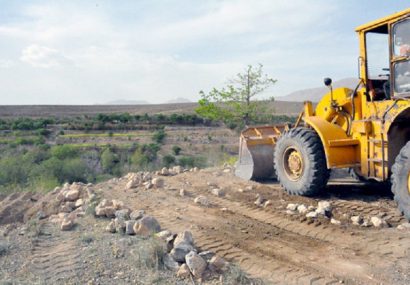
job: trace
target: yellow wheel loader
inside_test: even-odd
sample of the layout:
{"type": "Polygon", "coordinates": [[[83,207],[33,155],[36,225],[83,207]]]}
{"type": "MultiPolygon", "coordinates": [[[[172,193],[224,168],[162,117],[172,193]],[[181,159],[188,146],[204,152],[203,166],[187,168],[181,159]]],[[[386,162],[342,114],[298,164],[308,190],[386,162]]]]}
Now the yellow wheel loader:
{"type": "Polygon", "coordinates": [[[240,138],[240,151],[236,171],[236,175],[245,179],[254,180],[275,177],[289,194],[300,195],[313,195],[324,189],[328,181],[331,168],[349,168],[361,180],[391,181],[392,189],[400,210],[410,220],[410,8],[400,12],[358,27],[356,31],[359,38],[360,54],[358,58],[359,79],[357,87],[353,90],[348,88],[340,88],[333,90],[331,79],[326,78],[324,84],[329,87],[329,91],[314,108],[312,102],[306,101],[302,112],[294,125],[287,125],[252,127],[243,131],[240,138]]]}

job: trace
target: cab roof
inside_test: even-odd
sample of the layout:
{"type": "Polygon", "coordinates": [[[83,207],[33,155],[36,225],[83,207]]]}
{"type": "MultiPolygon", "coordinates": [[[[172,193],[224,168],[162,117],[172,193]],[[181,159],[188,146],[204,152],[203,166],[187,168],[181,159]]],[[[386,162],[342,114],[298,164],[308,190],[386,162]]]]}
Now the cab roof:
{"type": "Polygon", "coordinates": [[[387,24],[388,23],[396,21],[406,16],[406,15],[410,16],[410,8],[401,11],[393,14],[365,24],[357,27],[355,31],[358,32],[370,30],[380,27],[387,24]]]}

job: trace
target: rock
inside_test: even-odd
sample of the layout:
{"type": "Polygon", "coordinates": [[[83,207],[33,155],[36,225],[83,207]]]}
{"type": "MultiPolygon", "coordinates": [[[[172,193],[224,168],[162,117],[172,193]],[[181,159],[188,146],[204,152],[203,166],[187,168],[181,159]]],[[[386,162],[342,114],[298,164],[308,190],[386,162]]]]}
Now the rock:
{"type": "Polygon", "coordinates": [[[370,218],[370,220],[374,227],[386,227],[388,226],[386,221],[378,217],[374,216],[370,218]]]}
{"type": "Polygon", "coordinates": [[[140,179],[138,178],[134,178],[130,180],[129,180],[127,184],[126,185],[126,189],[132,189],[138,187],[140,184],[140,179]]]}
{"type": "Polygon", "coordinates": [[[209,181],[208,180],[207,185],[214,188],[218,187],[216,183],[215,182],[211,182],[209,181]]]}
{"type": "Polygon", "coordinates": [[[351,220],[354,225],[361,225],[363,223],[363,219],[360,215],[358,216],[353,216],[352,215],[351,220]]]}
{"type": "Polygon", "coordinates": [[[211,251],[202,251],[204,252],[200,252],[199,255],[200,256],[206,261],[209,262],[215,255],[215,253],[211,251]]]}
{"type": "Polygon", "coordinates": [[[228,263],[222,258],[216,255],[214,256],[213,256],[209,262],[210,266],[217,271],[222,271],[226,269],[228,263]]]}
{"type": "Polygon", "coordinates": [[[153,184],[149,181],[144,183],[145,190],[149,190],[149,189],[153,188],[153,184]]]}
{"type": "Polygon", "coordinates": [[[211,190],[211,193],[214,195],[219,197],[224,196],[224,192],[223,190],[218,188],[215,188],[211,190]]]}
{"type": "Polygon", "coordinates": [[[148,236],[152,234],[154,234],[160,231],[162,229],[161,228],[158,222],[154,217],[150,216],[145,216],[139,220],[135,223],[133,228],[135,233],[138,235],[148,236]]]}
{"type": "Polygon", "coordinates": [[[194,251],[190,251],[185,257],[186,263],[188,267],[194,276],[194,277],[199,278],[201,277],[207,266],[207,264],[205,260],[196,253],[194,251]]]}
{"type": "Polygon", "coordinates": [[[317,218],[318,214],[316,211],[313,211],[306,214],[307,219],[308,218],[317,218]]]}
{"type": "Polygon", "coordinates": [[[105,216],[105,208],[98,205],[98,206],[95,207],[95,215],[99,217],[105,216]]]}
{"type": "Polygon", "coordinates": [[[109,206],[113,206],[113,205],[112,201],[106,200],[108,199],[104,199],[97,205],[104,208],[105,207],[109,206]]]}
{"type": "Polygon", "coordinates": [[[145,211],[143,210],[135,210],[131,212],[129,216],[131,220],[138,220],[142,218],[145,214],[145,211]]]}
{"type": "Polygon", "coordinates": [[[115,218],[114,220],[116,231],[120,233],[125,233],[126,225],[125,220],[122,220],[118,218],[115,218]]]}
{"type": "Polygon", "coordinates": [[[327,201],[319,201],[318,204],[316,211],[319,214],[327,216],[331,213],[332,208],[330,203],[327,201]]]}
{"type": "Polygon", "coordinates": [[[272,204],[271,200],[269,200],[265,201],[265,203],[263,205],[264,208],[266,208],[272,205],[272,204]]]}
{"type": "Polygon", "coordinates": [[[287,205],[286,209],[292,211],[296,211],[299,205],[297,204],[296,204],[291,203],[287,205]]]}
{"type": "Polygon", "coordinates": [[[60,229],[63,231],[67,231],[72,229],[74,226],[74,220],[70,218],[67,217],[63,219],[61,225],[60,229]]]}
{"type": "Polygon", "coordinates": [[[164,184],[164,179],[162,178],[155,178],[153,179],[152,179],[151,183],[152,183],[154,187],[159,188],[163,188],[165,183],[164,184]]]}
{"type": "Polygon", "coordinates": [[[134,227],[134,226],[136,222],[137,221],[131,220],[125,222],[125,233],[129,235],[133,235],[135,234],[134,227]]]}
{"type": "Polygon", "coordinates": [[[114,199],[112,201],[112,205],[115,210],[119,210],[124,208],[124,203],[121,201],[114,199]]]}
{"type": "Polygon", "coordinates": [[[302,205],[298,205],[296,210],[297,210],[298,213],[302,214],[306,214],[308,211],[308,209],[305,205],[301,204],[302,205]]]}
{"type": "Polygon", "coordinates": [[[199,196],[194,199],[194,203],[199,204],[203,206],[209,206],[210,204],[209,200],[204,196],[201,195],[199,196]]]}
{"type": "Polygon", "coordinates": [[[115,213],[115,217],[117,218],[126,221],[124,220],[129,220],[130,218],[130,210],[128,209],[120,209],[122,210],[117,210],[115,213]]]}
{"type": "Polygon", "coordinates": [[[168,237],[172,236],[173,235],[172,232],[171,232],[168,230],[163,230],[163,231],[156,233],[155,236],[165,241],[167,241],[168,237]]]}
{"type": "Polygon", "coordinates": [[[199,172],[199,168],[198,167],[194,167],[193,170],[193,172],[199,172]]]}
{"type": "Polygon", "coordinates": [[[256,205],[260,207],[261,207],[264,201],[264,198],[259,194],[257,194],[257,198],[255,202],[253,203],[256,205]]]}
{"type": "Polygon", "coordinates": [[[173,271],[178,271],[179,267],[180,269],[179,263],[174,260],[170,254],[165,254],[163,258],[163,261],[166,268],[173,271]]]}
{"type": "Polygon", "coordinates": [[[317,209],[313,206],[308,206],[308,211],[314,211],[317,209]]]}
{"type": "Polygon", "coordinates": [[[191,276],[191,274],[189,269],[187,265],[187,263],[186,265],[185,263],[181,265],[177,272],[176,276],[179,278],[187,278],[191,276]]]}
{"type": "Polygon", "coordinates": [[[41,210],[36,213],[36,217],[39,221],[40,220],[47,218],[47,216],[45,212],[41,210]]]}
{"type": "Polygon", "coordinates": [[[115,233],[116,231],[116,225],[114,219],[112,219],[106,227],[105,230],[110,233],[115,233]]]}
{"type": "Polygon", "coordinates": [[[116,209],[112,206],[108,206],[104,208],[104,212],[106,217],[110,218],[114,218],[115,216],[116,209]]]}
{"type": "Polygon", "coordinates": [[[66,204],[61,205],[59,209],[59,212],[69,213],[73,211],[73,208],[71,207],[66,203],[66,204]]]}
{"type": "Polygon", "coordinates": [[[179,262],[185,262],[185,257],[189,252],[194,251],[194,249],[193,245],[188,243],[183,242],[176,245],[173,246],[175,247],[171,250],[170,254],[173,258],[175,260],[179,262]]]}
{"type": "Polygon", "coordinates": [[[245,187],[245,191],[251,191],[255,188],[251,185],[245,187]]]}
{"type": "Polygon", "coordinates": [[[67,191],[64,196],[65,200],[68,201],[74,201],[78,199],[80,194],[79,190],[75,189],[74,189],[67,191]]]}
{"type": "Polygon", "coordinates": [[[397,229],[400,230],[410,230],[410,223],[408,222],[406,223],[404,223],[397,226],[397,229]]]}
{"type": "Polygon", "coordinates": [[[241,188],[240,187],[237,191],[241,193],[245,192],[243,191],[245,190],[241,188]]]}
{"type": "Polygon", "coordinates": [[[84,205],[84,200],[80,198],[81,199],[78,199],[75,203],[75,208],[76,208],[80,207],[84,205]]]}
{"type": "Polygon", "coordinates": [[[286,209],[286,214],[290,215],[294,215],[295,213],[295,211],[287,210],[286,209]]]}
{"type": "Polygon", "coordinates": [[[165,167],[161,169],[161,175],[166,176],[168,176],[170,174],[168,168],[165,167]]]}
{"type": "Polygon", "coordinates": [[[189,231],[184,231],[180,233],[179,233],[176,237],[174,241],[174,246],[179,245],[177,244],[184,242],[193,245],[194,243],[193,237],[191,232],[189,231]]]}
{"type": "Polygon", "coordinates": [[[337,220],[333,218],[331,218],[330,223],[333,224],[337,225],[341,225],[341,221],[337,220]]]}
{"type": "Polygon", "coordinates": [[[173,170],[176,174],[180,174],[183,173],[183,168],[180,166],[175,166],[173,169],[173,170]]]}
{"type": "Polygon", "coordinates": [[[182,198],[183,197],[186,195],[185,190],[186,189],[180,189],[179,194],[182,198]]]}

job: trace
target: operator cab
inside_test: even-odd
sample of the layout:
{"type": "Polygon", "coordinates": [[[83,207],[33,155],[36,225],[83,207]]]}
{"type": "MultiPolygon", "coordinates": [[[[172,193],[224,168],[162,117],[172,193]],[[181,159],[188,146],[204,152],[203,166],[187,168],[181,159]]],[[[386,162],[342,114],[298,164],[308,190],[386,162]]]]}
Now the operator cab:
{"type": "Polygon", "coordinates": [[[360,45],[360,55],[359,59],[360,69],[360,77],[366,88],[367,97],[369,101],[389,100],[393,98],[410,98],[410,8],[404,11],[359,27],[355,30],[359,33],[360,45]]]}

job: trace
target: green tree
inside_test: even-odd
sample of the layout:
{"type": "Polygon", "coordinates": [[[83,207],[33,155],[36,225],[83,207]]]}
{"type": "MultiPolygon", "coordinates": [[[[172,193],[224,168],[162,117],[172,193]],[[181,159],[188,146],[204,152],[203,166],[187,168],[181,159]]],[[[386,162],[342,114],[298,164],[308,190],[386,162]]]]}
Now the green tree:
{"type": "Polygon", "coordinates": [[[176,145],[175,144],[172,148],[172,150],[174,154],[174,155],[178,156],[180,153],[182,149],[182,148],[176,145]]]}
{"type": "MultiPolygon", "coordinates": [[[[259,63],[257,67],[249,65],[243,73],[238,73],[235,78],[231,79],[226,87],[219,89],[213,88],[208,94],[200,90],[200,95],[199,106],[196,110],[197,114],[205,118],[212,120],[221,120],[229,124],[241,124],[248,125],[250,122],[258,120],[258,116],[264,115],[270,110],[267,107],[266,100],[258,101],[255,97],[261,94],[268,88],[275,84],[276,80],[263,73],[263,65],[259,63]]],[[[273,97],[268,100],[273,102],[273,97]]]]}

